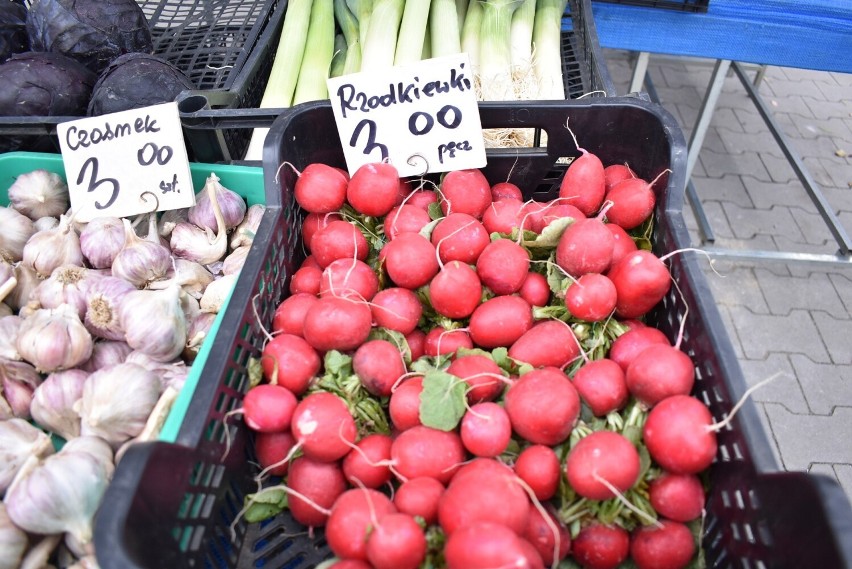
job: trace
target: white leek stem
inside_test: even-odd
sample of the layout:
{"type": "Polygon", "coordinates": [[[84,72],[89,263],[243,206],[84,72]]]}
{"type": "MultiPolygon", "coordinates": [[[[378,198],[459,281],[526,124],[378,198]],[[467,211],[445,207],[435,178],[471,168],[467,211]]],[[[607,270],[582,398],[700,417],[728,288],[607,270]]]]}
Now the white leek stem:
{"type": "Polygon", "coordinates": [[[565,100],[564,80],[562,74],[561,47],[561,20],[566,5],[565,0],[537,0],[533,39],[535,57],[533,62],[541,100],[565,100]]]}
{"type": "Polygon", "coordinates": [[[460,27],[455,0],[432,0],[431,4],[430,13],[431,57],[438,57],[457,54],[461,52],[460,34],[460,27]]]}
{"type": "Polygon", "coordinates": [[[362,45],[362,71],[382,70],[394,65],[394,60],[398,34],[404,8],[405,0],[375,0],[370,18],[369,28],[367,36],[362,45]]]}
{"type": "Polygon", "coordinates": [[[360,33],[359,23],[355,16],[349,8],[345,0],[334,0],[334,8],[335,18],[342,33],[345,39],[347,47],[345,60],[341,74],[344,75],[360,71],[361,63],[361,46],[359,33],[360,33]]]}
{"type": "Polygon", "coordinates": [[[397,41],[394,64],[399,65],[420,61],[422,57],[423,48],[430,9],[431,0],[406,1],[402,18],[397,41]]]}
{"type": "Polygon", "coordinates": [[[483,4],[483,14],[480,32],[480,73],[481,99],[487,101],[502,101],[516,99],[512,75],[510,46],[511,28],[513,13],[519,4],[518,0],[486,0],[483,4]]]}
{"type": "Polygon", "coordinates": [[[479,37],[483,12],[482,4],[479,0],[475,0],[469,4],[465,20],[462,26],[461,51],[467,53],[475,73],[478,71],[479,61],[479,37]]]}
{"type": "Polygon", "coordinates": [[[335,25],[333,6],[333,0],[314,0],[306,42],[310,48],[305,51],[293,100],[293,105],[311,101],[328,99],[327,83],[334,51],[335,25]]]}

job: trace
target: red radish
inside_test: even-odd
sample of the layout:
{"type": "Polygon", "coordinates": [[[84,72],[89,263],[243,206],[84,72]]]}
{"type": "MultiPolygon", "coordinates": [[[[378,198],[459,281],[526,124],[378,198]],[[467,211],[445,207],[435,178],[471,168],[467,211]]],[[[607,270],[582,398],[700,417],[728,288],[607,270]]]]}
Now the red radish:
{"type": "Polygon", "coordinates": [[[505,393],[505,407],[516,433],[531,443],[553,446],[566,440],[577,421],[580,411],[580,398],[574,386],[561,370],[551,367],[544,367],[529,372],[521,376],[505,393]]]}
{"type": "Polygon", "coordinates": [[[284,431],[266,433],[260,432],[255,433],[254,446],[259,465],[269,474],[275,476],[283,476],[287,474],[290,460],[285,461],[290,455],[290,451],[296,444],[296,439],[289,430],[284,431]]]}
{"type": "Polygon", "coordinates": [[[531,200],[525,202],[521,211],[522,223],[523,229],[533,231],[537,233],[544,227],[543,219],[546,214],[548,207],[548,203],[531,200]]]}
{"type": "Polygon", "coordinates": [[[295,295],[303,293],[315,296],[319,294],[322,277],[322,269],[315,266],[304,266],[295,271],[291,278],[289,289],[291,295],[295,295]]]}
{"type": "Polygon", "coordinates": [[[427,331],[424,344],[424,354],[433,357],[446,354],[455,354],[459,348],[473,348],[473,342],[470,335],[467,331],[461,329],[447,330],[441,327],[437,327],[427,331]]]}
{"type": "Polygon", "coordinates": [[[473,455],[481,457],[496,457],[503,453],[508,447],[512,434],[512,427],[508,415],[502,406],[492,402],[483,402],[472,405],[462,418],[460,432],[462,442],[467,450],[473,455]]]}
{"type": "Polygon", "coordinates": [[[550,300],[551,292],[545,276],[539,273],[533,272],[529,272],[523,283],[519,291],[519,295],[527,301],[532,306],[545,306],[550,300]]]}
{"type": "Polygon", "coordinates": [[[336,556],[347,559],[367,560],[367,551],[366,546],[367,538],[377,519],[385,515],[396,512],[396,508],[386,495],[374,489],[358,488],[347,490],[341,494],[333,506],[325,528],[325,537],[329,547],[336,556]]]}
{"type": "Polygon", "coordinates": [[[438,202],[438,194],[432,190],[420,189],[422,190],[414,190],[406,199],[405,203],[415,206],[428,212],[430,204],[438,202]]]}
{"type": "Polygon", "coordinates": [[[373,569],[371,565],[365,561],[361,560],[351,559],[340,559],[333,562],[327,569],[373,569]]]}
{"type": "Polygon", "coordinates": [[[630,235],[620,226],[612,223],[608,223],[604,225],[612,234],[614,239],[614,243],[612,259],[612,264],[616,263],[626,255],[638,249],[636,243],[630,235]]]}
{"type": "Polygon", "coordinates": [[[695,542],[689,527],[684,524],[670,520],[661,520],[659,525],[654,525],[639,527],[633,532],[630,542],[630,555],[638,569],[681,569],[687,567],[695,554],[695,542]]]}
{"type": "Polygon", "coordinates": [[[454,432],[447,432],[420,425],[409,428],[399,434],[394,440],[391,451],[395,470],[403,480],[424,476],[432,477],[446,484],[453,476],[458,468],[465,459],[464,449],[460,437],[454,432]]]}
{"type": "Polygon", "coordinates": [[[258,384],[247,391],[243,399],[243,414],[245,423],[250,429],[260,432],[280,432],[288,429],[298,402],[296,396],[288,389],[280,385],[264,384],[258,384]]]}
{"type": "Polygon", "coordinates": [[[333,167],[320,163],[311,163],[303,169],[294,186],[294,197],[297,203],[308,212],[323,214],[339,210],[345,204],[347,189],[347,179],[340,171],[333,167]]]}
{"type": "Polygon", "coordinates": [[[586,273],[579,277],[576,282],[569,286],[565,294],[565,305],[573,316],[588,322],[599,322],[610,316],[615,308],[617,299],[617,295],[615,287],[610,279],[604,275],[597,273],[586,273]]]}
{"type": "Polygon", "coordinates": [[[295,520],[305,526],[310,527],[320,527],[326,524],[329,517],[329,511],[335,503],[338,498],[348,487],[339,463],[318,461],[306,456],[301,456],[293,460],[289,468],[287,483],[288,487],[293,492],[288,492],[288,509],[295,520]],[[310,501],[305,501],[303,497],[310,501]]]}
{"type": "Polygon", "coordinates": [[[379,291],[372,299],[370,305],[374,322],[377,326],[397,331],[405,335],[409,334],[415,330],[422,314],[422,305],[417,296],[412,290],[400,287],[389,287],[379,291]]]}
{"type": "Polygon", "coordinates": [[[321,359],[314,348],[302,337],[291,334],[279,334],[266,343],[262,351],[261,362],[264,376],[268,381],[285,387],[296,395],[301,395],[307,388],[312,378],[318,374],[322,364],[321,359]]]}
{"type": "Polygon", "coordinates": [[[368,560],[375,569],[417,569],[426,557],[427,543],[425,533],[423,529],[412,516],[404,513],[391,513],[378,518],[378,523],[371,530],[367,538],[366,548],[368,560]]]}
{"type": "Polygon", "coordinates": [[[668,338],[660,329],[648,326],[641,326],[630,330],[619,336],[614,340],[610,347],[608,357],[620,365],[621,369],[626,371],[630,364],[643,350],[653,345],[670,345],[668,338]]]}
{"type": "Polygon", "coordinates": [[[311,267],[321,269],[320,265],[312,255],[307,255],[299,266],[301,268],[307,267],[311,267]]]}
{"type": "Polygon", "coordinates": [[[310,248],[311,253],[321,268],[325,268],[334,260],[344,258],[356,258],[362,261],[366,260],[369,249],[365,236],[352,224],[342,220],[335,220],[330,222],[324,227],[320,229],[313,235],[310,248]]]}
{"type": "Polygon", "coordinates": [[[474,217],[466,213],[451,213],[437,223],[432,231],[431,240],[437,251],[441,262],[446,263],[455,260],[470,264],[474,264],[482,251],[490,242],[490,237],[482,223],[474,217]]]}
{"type": "Polygon", "coordinates": [[[429,297],[432,307],[438,314],[453,319],[462,319],[471,315],[476,307],[480,304],[482,296],[482,284],[478,275],[469,265],[455,260],[446,264],[430,282],[428,290],[429,297]]]}
{"type": "Polygon", "coordinates": [[[394,427],[398,431],[402,431],[422,424],[419,415],[420,399],[420,395],[423,389],[422,383],[423,377],[411,377],[398,385],[390,397],[389,404],[389,415],[394,427]]]}
{"type": "Polygon", "coordinates": [[[602,417],[611,412],[620,410],[626,405],[629,399],[629,393],[622,368],[611,359],[603,358],[587,362],[575,372],[572,381],[581,398],[588,406],[595,416],[602,417]]]}
{"type": "Polygon", "coordinates": [[[706,500],[704,488],[698,476],[693,474],[677,474],[664,471],[660,476],[651,481],[648,489],[650,502],[655,511],[664,517],[679,522],[686,523],[698,518],[702,513],[706,500]]]}
{"type": "Polygon", "coordinates": [[[620,526],[603,524],[595,522],[591,525],[582,528],[572,542],[572,556],[584,569],[614,569],[622,564],[628,558],[630,545],[630,534],[620,526]]]}
{"type": "Polygon", "coordinates": [[[389,436],[382,434],[370,434],[356,443],[355,447],[343,458],[342,467],[344,475],[349,483],[353,485],[363,486],[367,488],[378,488],[390,481],[392,475],[389,465],[392,440],[389,436]]]}
{"type": "Polygon", "coordinates": [[[488,233],[498,233],[510,235],[515,228],[521,227],[524,203],[518,199],[510,198],[505,198],[494,202],[487,208],[482,217],[482,223],[488,233]]]}
{"type": "Polygon", "coordinates": [[[515,474],[531,488],[536,498],[540,501],[546,501],[553,497],[557,492],[561,476],[561,466],[559,458],[550,446],[535,444],[523,449],[514,463],[515,474]]]}
{"type": "Polygon", "coordinates": [[[306,313],[303,331],[304,339],[319,352],[326,352],[333,349],[341,351],[349,351],[358,347],[367,339],[372,328],[372,315],[369,307],[366,303],[345,298],[330,296],[326,296],[319,299],[306,313]]]}
{"type": "Polygon", "coordinates": [[[416,361],[425,354],[425,349],[426,333],[419,329],[415,329],[405,336],[406,341],[408,344],[411,354],[411,361],[416,361]]]}
{"type": "Polygon", "coordinates": [[[516,184],[509,182],[499,182],[491,186],[491,195],[494,202],[506,199],[516,199],[522,202],[523,196],[521,189],[516,184]]]}
{"type": "Polygon", "coordinates": [[[385,245],[382,250],[384,254],[384,266],[391,280],[398,286],[410,289],[416,289],[428,283],[440,269],[436,255],[435,248],[428,239],[417,233],[403,233],[385,245]]]}
{"type": "Polygon", "coordinates": [[[607,192],[616,184],[626,179],[635,178],[636,176],[626,163],[624,164],[612,164],[605,167],[604,169],[605,187],[607,192]]]}
{"type": "Polygon", "coordinates": [[[446,369],[447,373],[455,376],[465,381],[469,386],[466,399],[470,405],[482,402],[495,400],[503,391],[505,387],[505,382],[499,378],[503,376],[503,372],[494,360],[487,356],[479,354],[467,354],[455,358],[446,369]]]}
{"type": "Polygon", "coordinates": [[[554,199],[543,212],[543,214],[540,218],[540,227],[533,228],[537,233],[541,233],[545,228],[558,219],[571,218],[575,220],[582,219],[586,217],[583,212],[573,205],[566,203],[557,203],[554,199]]]}
{"type": "Polygon", "coordinates": [[[565,469],[568,482],[579,495],[592,500],[607,500],[616,496],[614,489],[623,494],[637,482],[640,472],[640,458],[637,449],[626,437],[617,432],[601,430],[593,432],[583,438],[573,446],[566,460],[565,469]]]}
{"type": "Polygon", "coordinates": [[[400,181],[397,169],[392,164],[381,162],[377,163],[367,163],[358,168],[352,176],[347,187],[346,199],[355,210],[362,214],[377,217],[386,215],[396,204],[400,181]]]}
{"type": "Polygon", "coordinates": [[[401,233],[408,232],[418,232],[431,221],[428,213],[423,209],[417,206],[408,204],[403,204],[396,207],[389,212],[385,218],[384,227],[384,231],[389,239],[393,239],[401,233]]]}
{"type": "Polygon", "coordinates": [[[632,395],[647,408],[652,407],[665,398],[677,394],[688,395],[692,390],[695,379],[695,367],[690,357],[678,348],[667,344],[658,344],[649,347],[642,351],[630,364],[625,373],[626,384],[632,395]]]}
{"type": "Polygon", "coordinates": [[[492,201],[491,188],[487,179],[479,169],[451,170],[444,175],[440,185],[440,205],[445,216],[454,213],[464,213],[479,219],[492,201]]]}
{"type": "Polygon", "coordinates": [[[400,178],[399,182],[397,195],[395,203],[396,207],[397,206],[401,205],[410,194],[414,191],[411,181],[407,179],[400,178]]]}
{"type": "Polygon", "coordinates": [[[530,508],[528,524],[522,536],[533,545],[546,566],[552,566],[555,560],[561,560],[566,558],[570,552],[571,544],[570,531],[557,517],[552,511],[552,508],[545,507],[543,513],[535,504],[530,504],[530,508]]]}
{"type": "Polygon", "coordinates": [[[482,283],[497,295],[506,295],[518,292],[523,284],[529,271],[530,254],[522,247],[513,241],[506,239],[498,239],[488,244],[483,250],[476,261],[476,271],[482,283]]]}
{"type": "Polygon", "coordinates": [[[395,505],[399,511],[415,516],[420,516],[428,525],[437,522],[439,500],[445,489],[442,483],[431,477],[417,477],[406,481],[401,484],[395,493],[393,499],[395,505]]]}
{"type": "Polygon", "coordinates": [[[493,459],[485,459],[479,458],[462,467],[444,492],[439,502],[438,517],[440,526],[449,535],[461,528],[470,526],[479,522],[489,521],[503,524],[521,536],[527,526],[530,502],[525,491],[518,482],[511,468],[493,459]],[[494,508],[497,503],[500,507],[494,508]]]}
{"type": "Polygon", "coordinates": [[[627,230],[637,227],[652,215],[656,201],[656,197],[651,185],[640,178],[631,178],[618,183],[610,189],[606,196],[607,201],[613,203],[606,213],[607,220],[611,223],[618,225],[627,230]]]}
{"type": "Polygon", "coordinates": [[[320,461],[331,462],[341,459],[349,452],[357,437],[357,426],[345,402],[335,394],[319,391],[305,396],[298,404],[293,412],[290,428],[305,456],[320,461]]]}
{"type": "Polygon", "coordinates": [[[362,384],[369,393],[378,397],[389,397],[393,387],[406,372],[405,364],[401,353],[398,347],[389,341],[380,339],[367,341],[357,348],[352,359],[353,370],[360,380],[362,384]]]}
{"type": "Polygon", "coordinates": [[[316,232],[328,225],[332,221],[343,220],[339,213],[308,213],[304,218],[301,225],[301,229],[302,241],[306,249],[310,250],[313,237],[316,232]]]}
{"type": "Polygon", "coordinates": [[[555,262],[566,272],[575,278],[587,273],[603,273],[610,267],[614,245],[614,239],[611,233],[598,218],[584,218],[576,220],[566,228],[557,245],[555,256],[555,262]]]}
{"type": "Polygon", "coordinates": [[[323,271],[320,286],[320,296],[328,296],[349,297],[366,301],[370,301],[377,292],[379,287],[378,278],[372,268],[364,262],[356,259],[342,258],[331,262],[323,271]]]}
{"type": "Polygon", "coordinates": [[[273,318],[272,330],[274,334],[284,333],[302,336],[304,317],[308,309],[317,301],[317,297],[313,294],[305,293],[299,293],[292,294],[282,301],[276,309],[273,318]]]}
{"type": "Polygon", "coordinates": [[[486,521],[482,521],[472,525],[460,528],[449,536],[445,545],[444,554],[448,569],[487,569],[506,568],[529,569],[531,566],[527,558],[523,540],[514,531],[502,524],[486,521]]]}
{"type": "Polygon", "coordinates": [[[484,348],[509,347],[532,327],[533,322],[531,306],[520,296],[509,295],[493,297],[480,304],[473,312],[470,318],[469,328],[472,341],[477,345],[484,348]]]}
{"type": "Polygon", "coordinates": [[[600,159],[595,155],[578,146],[581,155],[570,164],[560,184],[559,197],[564,199],[568,203],[575,206],[588,217],[595,213],[600,207],[603,201],[605,193],[605,182],[604,167],[600,159]]]}
{"type": "Polygon", "coordinates": [[[528,363],[535,367],[547,367],[562,368],[580,355],[579,345],[572,329],[564,322],[552,320],[538,322],[513,343],[508,352],[510,357],[521,362],[528,363]]]}
{"type": "Polygon", "coordinates": [[[644,315],[654,307],[668,292],[671,286],[671,278],[668,270],[661,260],[648,250],[638,250],[625,256],[617,263],[612,266],[607,275],[612,281],[616,288],[618,296],[616,308],[616,314],[620,317],[626,319],[637,318],[644,315]]]}
{"type": "Polygon", "coordinates": [[[686,395],[675,395],[658,402],[648,414],[643,430],[644,441],[652,458],[668,471],[683,474],[696,474],[709,467],[715,457],[718,446],[711,413],[705,404],[696,398],[686,395]]]}

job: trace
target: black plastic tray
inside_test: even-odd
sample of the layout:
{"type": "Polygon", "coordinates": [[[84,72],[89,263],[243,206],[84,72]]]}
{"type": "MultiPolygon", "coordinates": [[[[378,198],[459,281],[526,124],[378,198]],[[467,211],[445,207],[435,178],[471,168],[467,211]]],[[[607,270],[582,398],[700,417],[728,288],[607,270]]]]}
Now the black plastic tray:
{"type": "Polygon", "coordinates": [[[594,1],[654,8],[658,8],[688,12],[704,13],[708,11],[710,0],[592,0],[594,1]]]}
{"type": "MultiPolygon", "coordinates": [[[[278,303],[287,295],[288,279],[302,258],[298,212],[292,193],[295,176],[290,168],[277,169],[284,160],[300,169],[313,161],[345,166],[329,103],[308,103],[274,121],[262,155],[268,208],[235,290],[176,444],[148,443],[131,447],[120,463],[96,519],[95,546],[102,568],[209,567],[213,568],[266,567],[297,569],[312,567],[329,555],[321,530],[310,537],[287,514],[263,524],[232,523],[246,494],[254,491],[251,434],[237,419],[224,423],[225,413],[239,407],[248,382],[246,366],[250,357],[258,357],[265,338],[254,313],[267,328],[278,303]],[[232,447],[224,460],[226,431],[231,433],[232,447]]],[[[728,428],[718,433],[719,452],[711,470],[703,546],[708,567],[767,568],[852,567],[852,509],[837,481],[817,475],[780,472],[753,403],[747,401],[728,428]]],[[[563,126],[568,120],[584,146],[607,163],[627,161],[640,176],[650,178],[669,167],[673,172],[659,183],[653,246],[658,255],[676,249],[689,238],[682,216],[686,145],[675,120],[662,107],[639,98],[627,97],[547,103],[481,103],[480,111],[483,127],[539,127],[547,131],[547,148],[489,150],[486,174],[492,180],[511,180],[520,185],[528,197],[553,197],[566,167],[556,162],[562,157],[577,157],[576,147],[563,126]]],[[[670,266],[681,294],[672,291],[650,315],[649,321],[675,340],[686,301],[690,309],[681,346],[697,363],[696,395],[706,401],[717,420],[725,416],[746,386],[736,356],[694,252],[672,256],[670,266]]]]}

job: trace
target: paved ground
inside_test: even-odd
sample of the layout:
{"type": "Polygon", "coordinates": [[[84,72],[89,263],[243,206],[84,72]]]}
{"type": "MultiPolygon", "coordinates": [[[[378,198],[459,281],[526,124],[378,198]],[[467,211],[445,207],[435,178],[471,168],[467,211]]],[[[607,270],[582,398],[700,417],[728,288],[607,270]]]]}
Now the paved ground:
{"type": "MultiPolygon", "coordinates": [[[[784,375],[753,394],[780,464],[787,470],[819,472],[836,477],[852,499],[852,267],[852,263],[846,266],[817,263],[762,261],[750,262],[726,259],[714,263],[722,277],[712,272],[707,262],[707,274],[748,383],[753,384],[779,371],[784,375]]],[[[692,177],[719,247],[832,255],[838,247],[737,77],[730,75],[726,82],[692,177]]],[[[846,228],[852,233],[852,75],[786,68],[769,67],[759,90],[778,122],[846,228]]],[[[648,71],[663,105],[678,119],[688,140],[713,68],[710,61],[652,55],[648,71]]],[[[620,95],[627,91],[632,71],[632,60],[626,51],[604,50],[608,67],[620,95]]],[[[684,212],[696,245],[703,245],[690,207],[684,212]]]]}

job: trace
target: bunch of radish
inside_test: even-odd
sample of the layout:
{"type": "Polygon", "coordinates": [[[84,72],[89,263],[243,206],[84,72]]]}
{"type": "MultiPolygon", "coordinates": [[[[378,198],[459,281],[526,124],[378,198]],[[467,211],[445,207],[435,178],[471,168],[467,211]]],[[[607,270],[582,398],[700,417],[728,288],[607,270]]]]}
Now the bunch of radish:
{"type": "Polygon", "coordinates": [[[626,165],[605,165],[585,150],[566,171],[558,197],[547,203],[524,201],[520,188],[508,182],[491,184],[479,170],[452,171],[435,180],[400,178],[391,163],[366,164],[353,174],[316,162],[299,171],[293,195],[305,214],[301,230],[307,257],[290,279],[289,296],[278,305],[252,384],[239,411],[253,434],[263,489],[247,497],[241,518],[257,522],[287,509],[295,520],[311,528],[323,527],[333,557],[324,566],[343,568],[476,568],[581,566],[594,569],[615,568],[630,559],[638,567],[685,567],[698,562],[705,487],[701,477],[716,454],[715,428],[708,408],[691,394],[695,369],[688,355],[642,319],[669,291],[673,281],[663,260],[649,250],[656,181],[641,180],[626,165]]]}

